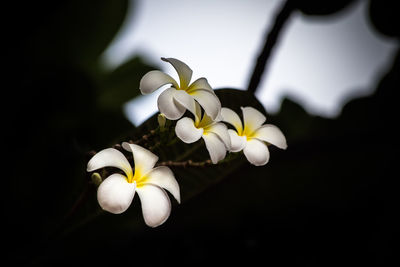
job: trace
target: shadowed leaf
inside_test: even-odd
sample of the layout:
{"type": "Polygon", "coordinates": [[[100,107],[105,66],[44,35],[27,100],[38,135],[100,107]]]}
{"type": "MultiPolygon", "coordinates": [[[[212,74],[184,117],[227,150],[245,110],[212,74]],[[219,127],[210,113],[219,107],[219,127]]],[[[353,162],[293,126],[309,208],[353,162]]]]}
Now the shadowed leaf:
{"type": "Polygon", "coordinates": [[[307,0],[288,0],[297,8],[302,12],[307,15],[319,16],[324,15],[328,15],[333,14],[347,7],[352,1],[353,0],[343,0],[329,1],[307,0]]]}
{"type": "Polygon", "coordinates": [[[124,103],[137,96],[140,95],[139,85],[140,81],[144,74],[151,70],[156,68],[143,62],[140,57],[135,57],[120,66],[113,71],[109,74],[104,77],[104,82],[102,82],[102,89],[99,96],[99,105],[105,108],[112,109],[120,109],[124,103]]]}

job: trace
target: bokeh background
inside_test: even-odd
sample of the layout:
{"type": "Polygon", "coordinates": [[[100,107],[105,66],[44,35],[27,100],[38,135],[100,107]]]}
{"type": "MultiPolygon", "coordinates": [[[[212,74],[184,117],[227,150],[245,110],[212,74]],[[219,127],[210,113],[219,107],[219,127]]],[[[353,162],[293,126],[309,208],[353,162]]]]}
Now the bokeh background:
{"type": "Polygon", "coordinates": [[[6,152],[3,171],[2,210],[3,262],[9,265],[22,264],[44,266],[64,263],[69,265],[104,264],[175,264],[182,265],[244,262],[276,265],[327,266],[348,263],[358,265],[389,265],[395,258],[394,236],[398,233],[398,203],[396,166],[397,138],[397,106],[399,67],[399,15],[393,1],[292,1],[293,9],[267,62],[267,68],[254,96],[265,108],[269,121],[280,127],[286,135],[289,147],[285,152],[271,147],[271,160],[265,167],[256,167],[243,163],[228,172],[213,171],[207,182],[199,175],[188,180],[203,189],[189,194],[180,206],[174,203],[171,215],[166,223],[154,230],[145,226],[137,196],[128,213],[118,216],[100,213],[96,201],[94,185],[89,183],[85,170],[89,151],[108,147],[142,131],[140,125],[156,111],[156,96],[142,98],[138,89],[140,78],[149,70],[162,69],[174,76],[173,70],[158,59],[163,56],[181,59],[193,68],[195,77],[206,76],[214,88],[233,88],[245,90],[266,37],[285,1],[72,1],[14,3],[8,9],[12,18],[6,25],[6,72],[2,110],[6,126],[3,131],[6,152]]]}

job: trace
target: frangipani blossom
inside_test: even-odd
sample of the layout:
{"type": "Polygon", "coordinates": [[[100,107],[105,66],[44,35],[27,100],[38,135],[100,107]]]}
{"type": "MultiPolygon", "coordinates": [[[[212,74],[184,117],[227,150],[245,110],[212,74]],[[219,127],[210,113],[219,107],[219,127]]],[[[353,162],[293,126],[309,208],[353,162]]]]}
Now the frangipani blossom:
{"type": "Polygon", "coordinates": [[[194,102],[198,102],[212,119],[216,118],[220,112],[221,107],[221,103],[206,79],[204,78],[199,78],[191,84],[192,71],[185,63],[173,58],[161,58],[162,60],[171,64],[177,72],[179,77],[179,84],[170,76],[158,70],[154,70],[149,72],[143,76],[140,82],[140,89],[142,94],[150,94],[164,85],[171,84],[172,86],[161,93],[158,99],[158,105],[159,111],[165,115],[169,120],[176,120],[182,117],[182,116],[188,107],[193,106],[194,102]]]}
{"type": "Polygon", "coordinates": [[[225,124],[219,122],[219,120],[214,120],[206,113],[201,117],[202,114],[200,106],[197,103],[192,107],[187,108],[195,115],[195,122],[191,118],[185,117],[178,121],[175,128],[176,135],[185,143],[192,143],[197,141],[201,138],[203,138],[207,149],[210,155],[211,160],[213,164],[217,164],[221,160],[225,158],[226,152],[231,147],[231,143],[227,128],[225,124]]]}
{"type": "Polygon", "coordinates": [[[234,126],[236,130],[229,129],[228,131],[231,141],[231,152],[237,152],[243,150],[244,154],[249,162],[254,165],[259,166],[265,165],[269,160],[269,151],[266,142],[282,149],[286,149],[287,145],[285,137],[278,127],[271,124],[264,124],[266,117],[259,111],[251,107],[242,107],[243,117],[243,126],[241,120],[237,113],[228,108],[222,108],[221,111],[222,120],[234,126]]]}
{"type": "Polygon", "coordinates": [[[164,166],[154,167],[159,158],[151,152],[135,144],[123,143],[124,150],[132,151],[135,167],[134,171],[126,157],[119,151],[113,148],[104,149],[93,156],[88,163],[87,170],[89,172],[106,167],[114,167],[118,168],[124,172],[124,174],[116,173],[109,175],[99,186],[97,192],[97,199],[102,209],[115,214],[120,214],[127,210],[134,198],[135,192],[139,194],[144,220],[147,225],[151,227],[157,227],[166,221],[170,214],[171,208],[171,203],[169,198],[164,189],[168,190],[180,204],[180,191],[179,186],[172,172],[169,168],[164,166]]]}

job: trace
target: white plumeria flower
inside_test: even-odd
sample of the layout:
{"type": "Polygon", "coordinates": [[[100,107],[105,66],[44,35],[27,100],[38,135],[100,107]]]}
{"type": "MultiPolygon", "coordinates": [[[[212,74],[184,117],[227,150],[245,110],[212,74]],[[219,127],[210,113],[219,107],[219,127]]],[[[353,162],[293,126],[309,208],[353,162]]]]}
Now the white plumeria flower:
{"type": "Polygon", "coordinates": [[[251,107],[242,107],[244,126],[237,113],[228,108],[222,108],[221,111],[222,120],[234,126],[235,130],[230,129],[228,130],[231,140],[231,152],[238,152],[243,150],[244,154],[249,162],[254,165],[259,166],[265,165],[269,160],[270,157],[268,148],[265,142],[272,144],[282,149],[286,149],[287,145],[285,137],[279,128],[271,124],[264,124],[266,117],[259,111],[251,107]]]}
{"type": "Polygon", "coordinates": [[[203,138],[213,164],[217,164],[221,160],[225,158],[226,152],[231,146],[231,142],[226,125],[220,122],[220,119],[214,120],[206,113],[201,117],[202,113],[199,105],[195,103],[196,104],[188,109],[195,115],[195,122],[191,118],[185,117],[178,121],[175,128],[176,135],[185,143],[192,143],[197,141],[201,138],[203,138]]]}
{"type": "Polygon", "coordinates": [[[178,74],[180,80],[179,84],[170,76],[158,70],[154,70],[149,72],[143,76],[140,82],[140,89],[142,94],[150,94],[164,85],[171,84],[172,86],[161,93],[158,99],[158,105],[159,111],[165,115],[169,120],[176,120],[182,117],[188,107],[192,106],[193,102],[197,101],[211,118],[215,119],[220,112],[221,107],[221,103],[206,79],[207,78],[199,78],[191,84],[192,71],[185,63],[173,58],[161,58],[162,60],[170,63],[174,67],[178,74]]]}
{"type": "Polygon", "coordinates": [[[115,167],[121,169],[125,175],[118,173],[111,174],[99,186],[97,192],[97,199],[102,209],[115,214],[120,214],[127,210],[134,198],[135,192],[139,194],[144,220],[147,225],[151,227],[157,227],[166,221],[170,214],[171,208],[171,203],[167,193],[164,189],[168,190],[180,204],[180,191],[179,186],[172,172],[168,167],[162,166],[153,168],[158,160],[158,157],[151,152],[135,144],[123,143],[124,149],[132,152],[135,166],[134,172],[127,159],[121,152],[113,148],[104,149],[93,156],[88,163],[87,170],[89,172],[106,167],[115,167]]]}

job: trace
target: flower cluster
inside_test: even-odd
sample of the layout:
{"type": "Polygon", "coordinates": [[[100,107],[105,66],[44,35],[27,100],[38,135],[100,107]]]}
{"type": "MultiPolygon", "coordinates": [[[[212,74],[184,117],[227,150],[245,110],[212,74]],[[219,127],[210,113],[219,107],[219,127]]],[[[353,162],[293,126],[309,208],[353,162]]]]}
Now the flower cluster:
{"type": "Polygon", "coordinates": [[[89,172],[106,167],[114,167],[122,170],[124,174],[115,173],[107,177],[99,186],[97,192],[98,201],[102,209],[115,214],[119,214],[127,210],[131,203],[136,192],[138,193],[141,203],[143,215],[145,222],[148,226],[155,227],[164,223],[169,216],[171,209],[170,199],[164,189],[168,190],[175,198],[180,203],[180,191],[179,186],[170,168],[164,166],[154,167],[158,160],[158,156],[140,146],[133,144],[123,143],[123,148],[128,151],[132,152],[135,166],[134,172],[126,157],[119,151],[113,148],[104,149],[93,156],[88,163],[87,170],[89,172]]]}
{"type": "MultiPolygon", "coordinates": [[[[149,94],[166,85],[171,85],[161,93],[158,99],[158,107],[164,124],[166,119],[177,120],[175,127],[175,134],[182,141],[189,144],[203,139],[212,163],[216,164],[225,158],[228,152],[238,152],[242,151],[248,161],[255,166],[265,165],[269,160],[268,144],[285,150],[287,146],[285,137],[278,127],[271,124],[265,124],[266,118],[262,113],[252,107],[242,107],[242,118],[234,111],[221,105],[220,101],[206,78],[200,78],[191,83],[192,71],[185,63],[173,58],[162,58],[162,60],[171,64],[177,72],[179,79],[179,83],[170,76],[158,70],[151,71],[144,75],[140,82],[140,90],[142,94],[149,94]],[[188,109],[193,117],[182,117],[188,109]]],[[[108,148],[96,153],[88,163],[87,171],[91,172],[106,167],[114,167],[120,169],[123,173],[114,173],[107,177],[98,187],[97,196],[100,207],[109,212],[117,214],[124,212],[132,202],[136,191],[139,195],[144,219],[148,226],[155,227],[164,223],[169,216],[171,209],[170,200],[165,190],[169,191],[179,204],[180,201],[180,191],[179,186],[170,168],[166,166],[154,167],[159,158],[148,150],[135,144],[123,143],[122,147],[133,154],[134,170],[123,153],[113,148],[108,148]]]]}

